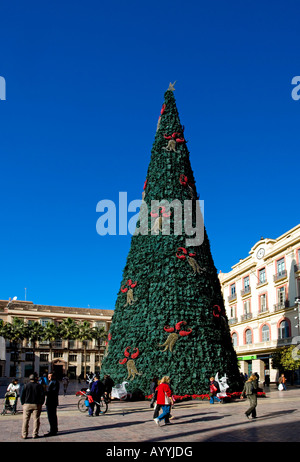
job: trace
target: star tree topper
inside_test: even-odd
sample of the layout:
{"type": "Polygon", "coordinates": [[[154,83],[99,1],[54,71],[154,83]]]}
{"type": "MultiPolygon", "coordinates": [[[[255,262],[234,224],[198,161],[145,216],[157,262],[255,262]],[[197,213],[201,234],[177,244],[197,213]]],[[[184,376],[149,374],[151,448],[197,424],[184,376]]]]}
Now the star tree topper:
{"type": "Polygon", "coordinates": [[[176,81],[174,81],[173,85],[170,81],[169,85],[168,90],[173,91],[175,91],[175,88],[174,87],[176,83],[176,81]]]}

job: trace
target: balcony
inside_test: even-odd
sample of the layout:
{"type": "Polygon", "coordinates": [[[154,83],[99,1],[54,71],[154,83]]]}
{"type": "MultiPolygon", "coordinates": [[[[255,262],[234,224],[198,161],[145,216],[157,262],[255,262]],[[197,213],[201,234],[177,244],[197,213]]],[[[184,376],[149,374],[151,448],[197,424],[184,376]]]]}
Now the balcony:
{"type": "Polygon", "coordinates": [[[247,320],[252,319],[253,316],[252,313],[247,313],[241,316],[241,321],[243,321],[247,320]]]}
{"type": "Polygon", "coordinates": [[[228,301],[229,303],[237,299],[237,296],[235,292],[234,294],[232,294],[228,297],[228,301]]]}
{"type": "Polygon", "coordinates": [[[274,312],[279,311],[283,309],[288,308],[290,305],[289,300],[285,300],[285,302],[279,303],[274,305],[274,312]]]}
{"type": "Polygon", "coordinates": [[[228,324],[231,325],[238,323],[238,318],[234,317],[236,318],[231,318],[228,320],[228,324]]]}
{"type": "Polygon", "coordinates": [[[258,281],[256,285],[256,287],[263,286],[261,285],[267,284],[267,279],[262,279],[258,281]]]}
{"type": "Polygon", "coordinates": [[[258,313],[258,317],[269,314],[269,308],[267,307],[263,307],[265,308],[261,308],[258,313]]]}
{"type": "Polygon", "coordinates": [[[252,287],[248,286],[244,288],[245,289],[241,291],[241,296],[243,296],[247,295],[251,293],[251,288],[252,287]]]}
{"type": "Polygon", "coordinates": [[[284,271],[281,271],[277,273],[273,276],[273,279],[275,283],[281,280],[286,278],[287,276],[287,270],[282,270],[284,271]]]}

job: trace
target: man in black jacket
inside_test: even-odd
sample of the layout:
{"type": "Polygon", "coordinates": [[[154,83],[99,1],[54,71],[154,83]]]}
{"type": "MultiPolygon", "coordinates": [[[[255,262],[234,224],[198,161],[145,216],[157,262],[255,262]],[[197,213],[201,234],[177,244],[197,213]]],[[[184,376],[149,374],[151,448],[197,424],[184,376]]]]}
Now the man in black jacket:
{"type": "Polygon", "coordinates": [[[59,386],[59,382],[56,378],[55,373],[49,373],[48,376],[49,383],[47,392],[46,393],[47,397],[46,398],[46,406],[48,418],[50,429],[49,433],[48,433],[43,436],[52,436],[56,435],[58,431],[57,410],[58,402],[59,386]]]}
{"type": "Polygon", "coordinates": [[[43,386],[37,382],[37,377],[33,374],[29,376],[29,381],[23,388],[20,399],[23,406],[23,417],[22,434],[22,438],[26,439],[28,435],[29,421],[32,414],[33,416],[33,438],[38,438],[38,433],[40,425],[40,416],[43,404],[45,400],[45,396],[43,386]]]}

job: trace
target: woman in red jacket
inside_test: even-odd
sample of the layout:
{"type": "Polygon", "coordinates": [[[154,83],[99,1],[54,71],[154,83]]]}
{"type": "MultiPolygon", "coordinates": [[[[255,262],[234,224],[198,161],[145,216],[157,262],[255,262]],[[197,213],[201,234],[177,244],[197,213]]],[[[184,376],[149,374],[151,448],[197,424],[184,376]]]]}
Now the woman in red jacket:
{"type": "Polygon", "coordinates": [[[166,376],[164,376],[161,380],[159,385],[157,389],[157,405],[159,405],[163,411],[161,415],[154,419],[155,423],[160,426],[160,421],[164,419],[165,421],[165,425],[170,424],[169,420],[170,414],[171,405],[173,404],[172,396],[172,392],[170,386],[169,387],[170,377],[166,376]]]}

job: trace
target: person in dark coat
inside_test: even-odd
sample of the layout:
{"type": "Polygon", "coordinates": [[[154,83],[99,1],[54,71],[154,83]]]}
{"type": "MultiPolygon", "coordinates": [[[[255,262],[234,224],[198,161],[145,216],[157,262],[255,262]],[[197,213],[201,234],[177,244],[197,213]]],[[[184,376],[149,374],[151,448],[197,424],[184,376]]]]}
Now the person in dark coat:
{"type": "Polygon", "coordinates": [[[99,416],[102,412],[100,409],[100,400],[104,393],[104,384],[99,380],[99,376],[97,375],[93,378],[93,382],[90,389],[90,395],[92,399],[92,400],[89,401],[89,411],[88,415],[89,417],[93,416],[93,413],[96,405],[95,416],[99,416]]]}
{"type": "Polygon", "coordinates": [[[36,376],[33,374],[29,376],[29,382],[24,386],[20,397],[21,403],[23,406],[23,414],[22,437],[24,439],[26,439],[28,435],[29,423],[31,415],[33,415],[33,438],[38,438],[38,433],[40,426],[40,416],[42,408],[45,398],[44,390],[41,384],[38,383],[36,376]]]}
{"type": "Polygon", "coordinates": [[[156,400],[157,396],[156,389],[158,385],[158,379],[159,378],[155,377],[151,380],[150,387],[150,394],[152,394],[153,395],[150,403],[150,408],[154,408],[154,404],[156,400]]]}
{"type": "Polygon", "coordinates": [[[49,383],[47,392],[46,393],[46,406],[48,418],[50,429],[49,433],[48,433],[43,436],[52,436],[56,435],[58,431],[57,410],[58,402],[59,386],[59,382],[56,378],[55,373],[49,373],[48,376],[49,383]]]}
{"type": "Polygon", "coordinates": [[[108,402],[112,401],[111,400],[111,395],[112,387],[114,386],[114,382],[111,378],[109,374],[105,375],[104,374],[104,378],[103,382],[105,390],[105,395],[108,402]]]}

